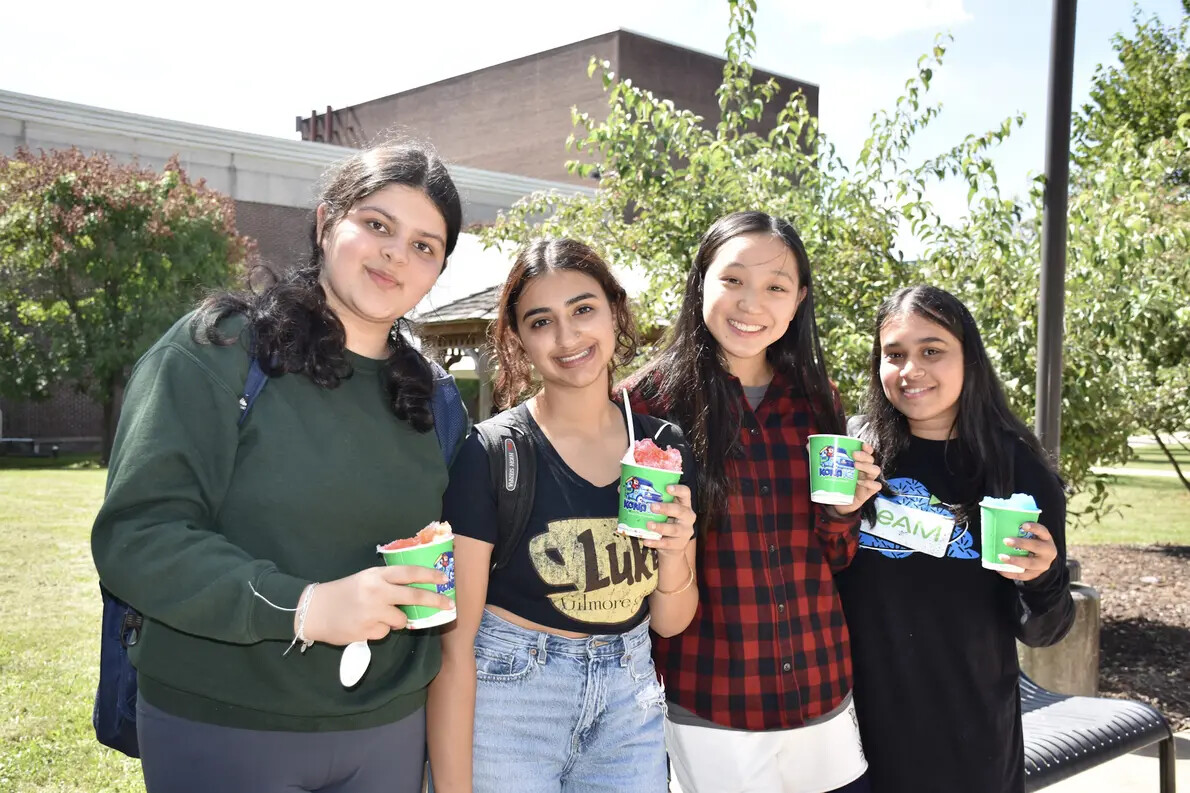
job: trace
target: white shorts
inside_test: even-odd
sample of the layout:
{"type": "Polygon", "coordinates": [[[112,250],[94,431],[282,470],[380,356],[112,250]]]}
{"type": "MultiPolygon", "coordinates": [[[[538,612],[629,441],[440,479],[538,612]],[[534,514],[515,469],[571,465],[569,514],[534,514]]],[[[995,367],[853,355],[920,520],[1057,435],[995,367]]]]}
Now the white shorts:
{"type": "Polygon", "coordinates": [[[796,729],[771,731],[728,730],[676,724],[667,719],[665,726],[666,745],[672,765],[675,784],[670,790],[682,793],[824,793],[846,785],[859,778],[867,769],[853,703],[849,698],[846,704],[827,720],[796,729]]]}

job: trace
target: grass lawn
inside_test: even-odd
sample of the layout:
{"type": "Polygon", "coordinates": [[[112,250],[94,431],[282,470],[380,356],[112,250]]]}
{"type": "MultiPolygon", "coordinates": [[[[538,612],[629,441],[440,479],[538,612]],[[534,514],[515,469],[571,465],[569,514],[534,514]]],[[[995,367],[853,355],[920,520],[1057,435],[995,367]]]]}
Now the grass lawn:
{"type": "MultiPolygon", "coordinates": [[[[1110,476],[1112,500],[1118,505],[1119,511],[1109,515],[1097,524],[1078,528],[1071,522],[1068,528],[1068,544],[1172,544],[1190,546],[1190,494],[1177,479],[1134,476],[1110,476]]],[[[1087,501],[1084,496],[1076,496],[1071,503],[1071,509],[1077,509],[1087,501]]]]}
{"type": "MultiPolygon", "coordinates": [[[[90,717],[97,672],[101,603],[88,544],[90,524],[101,501],[105,472],[84,459],[37,460],[38,468],[14,469],[15,458],[0,458],[0,558],[4,558],[4,575],[0,577],[0,759],[0,790],[27,793],[34,791],[75,791],[79,793],[144,791],[138,763],[95,743],[90,717]]],[[[1190,496],[1176,480],[1119,476],[1113,489],[1123,511],[1097,526],[1069,529],[1070,544],[1135,543],[1171,543],[1190,546],[1190,496]]]]}
{"type": "Polygon", "coordinates": [[[0,577],[0,711],[0,790],[22,793],[37,791],[144,791],[138,763],[96,743],[90,721],[98,663],[101,602],[88,545],[90,524],[101,501],[106,471],[100,470],[43,469],[39,470],[0,470],[0,558],[4,558],[4,575],[0,577]]]}
{"type": "Polygon", "coordinates": [[[99,458],[97,454],[79,453],[68,453],[53,457],[45,456],[35,457],[11,455],[0,456],[0,470],[87,469],[99,469],[99,458]]]}

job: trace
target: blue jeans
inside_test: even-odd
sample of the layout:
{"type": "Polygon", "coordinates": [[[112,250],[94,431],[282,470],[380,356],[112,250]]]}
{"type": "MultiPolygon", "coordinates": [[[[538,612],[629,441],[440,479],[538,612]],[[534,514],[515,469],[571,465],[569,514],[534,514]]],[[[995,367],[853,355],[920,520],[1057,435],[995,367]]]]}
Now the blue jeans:
{"type": "Polygon", "coordinates": [[[477,685],[474,742],[474,793],[660,793],[668,788],[664,745],[665,699],[652,661],[648,621],[622,635],[596,635],[576,640],[524,629],[485,611],[475,642],[477,685]]]}

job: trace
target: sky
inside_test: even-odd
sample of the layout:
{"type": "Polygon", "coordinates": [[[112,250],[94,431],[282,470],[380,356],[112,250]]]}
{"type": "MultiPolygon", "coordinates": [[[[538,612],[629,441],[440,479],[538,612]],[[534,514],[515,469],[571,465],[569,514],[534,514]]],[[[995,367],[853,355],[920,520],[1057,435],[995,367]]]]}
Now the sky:
{"type": "MultiPolygon", "coordinates": [[[[295,118],[316,109],[350,105],[621,28],[714,54],[722,54],[727,18],[727,0],[605,0],[594,4],[551,0],[437,0],[433,2],[335,3],[208,0],[202,3],[60,0],[52,9],[30,2],[8,4],[3,13],[3,28],[25,35],[6,35],[0,53],[0,89],[218,127],[296,139],[295,118]]],[[[758,0],[756,66],[820,86],[820,125],[848,162],[861,147],[873,112],[892,106],[938,33],[953,35],[943,68],[935,71],[930,97],[943,103],[944,111],[913,153],[929,156],[1023,111],[1027,121],[995,155],[1001,181],[1009,193],[1024,193],[1031,177],[1044,171],[1045,113],[1052,5],[1042,0],[758,0]]],[[[1077,11],[1074,86],[1075,108],[1085,101],[1096,64],[1113,61],[1112,34],[1131,30],[1132,0],[1080,0],[1077,11]]],[[[1139,0],[1143,15],[1158,14],[1168,25],[1181,17],[1180,0],[1139,0]]],[[[960,213],[967,191],[958,185],[931,194],[945,215],[960,213]]]]}

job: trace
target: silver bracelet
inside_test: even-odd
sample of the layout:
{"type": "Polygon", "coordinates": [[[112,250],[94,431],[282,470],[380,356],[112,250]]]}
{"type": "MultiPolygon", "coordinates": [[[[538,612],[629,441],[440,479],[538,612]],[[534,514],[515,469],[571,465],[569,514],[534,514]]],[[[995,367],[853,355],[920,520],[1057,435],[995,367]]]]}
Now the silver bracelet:
{"type": "Polygon", "coordinates": [[[304,595],[298,607],[297,626],[294,639],[286,650],[284,654],[287,654],[296,645],[300,644],[299,652],[304,653],[314,642],[305,637],[304,630],[304,626],[309,606],[313,593],[319,582],[314,582],[305,590],[304,595]]]}

